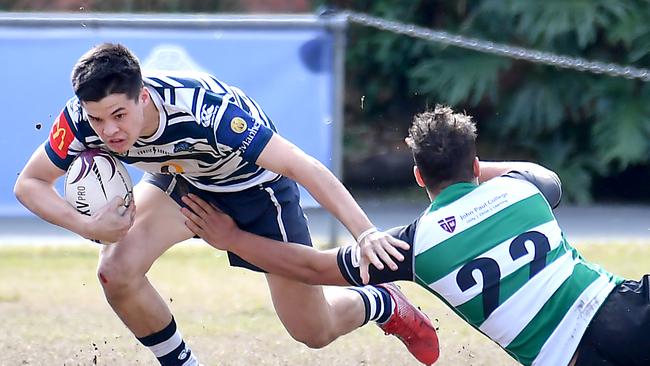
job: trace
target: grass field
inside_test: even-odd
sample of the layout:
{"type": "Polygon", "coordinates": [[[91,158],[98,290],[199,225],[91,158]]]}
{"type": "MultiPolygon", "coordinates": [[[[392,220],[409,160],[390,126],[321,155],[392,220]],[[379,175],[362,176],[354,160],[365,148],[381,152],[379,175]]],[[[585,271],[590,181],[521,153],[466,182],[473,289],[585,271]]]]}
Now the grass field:
{"type": "MultiPolygon", "coordinates": [[[[171,306],[185,338],[205,365],[418,365],[396,338],[384,336],[376,326],[367,326],[339,339],[324,349],[312,350],[292,340],[286,333],[274,313],[263,275],[228,267],[224,253],[198,245],[179,245],[164,255],[154,266],[150,274],[152,281],[171,306]]],[[[110,309],[95,278],[97,247],[88,243],[70,247],[0,246],[0,366],[37,365],[157,365],[153,356],[139,345],[110,309]]],[[[440,329],[441,357],[437,365],[495,365],[505,366],[517,364],[494,344],[465,324],[434,297],[413,284],[403,282],[402,287],[410,298],[429,315],[440,329]]],[[[620,275],[636,278],[650,271],[650,245],[610,243],[579,246],[585,257],[620,275]]]]}

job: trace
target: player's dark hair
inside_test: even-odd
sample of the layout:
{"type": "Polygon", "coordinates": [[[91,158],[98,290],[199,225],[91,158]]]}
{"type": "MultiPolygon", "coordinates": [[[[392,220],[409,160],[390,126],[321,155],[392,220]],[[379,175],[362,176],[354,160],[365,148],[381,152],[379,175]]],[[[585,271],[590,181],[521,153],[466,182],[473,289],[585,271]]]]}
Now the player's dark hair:
{"type": "Polygon", "coordinates": [[[476,153],[476,127],[471,117],[463,113],[455,113],[450,107],[437,105],[433,111],[427,111],[416,115],[410,128],[406,142],[412,151],[415,163],[419,170],[427,188],[434,191],[447,185],[463,181],[470,181],[474,178],[473,169],[473,164],[476,153]]]}
{"type": "Polygon", "coordinates": [[[98,101],[111,94],[126,94],[128,98],[137,100],[143,84],[139,62],[136,56],[127,48],[120,44],[104,43],[94,47],[83,55],[77,62],[73,68],[71,78],[74,92],[81,101],[98,101]]]}

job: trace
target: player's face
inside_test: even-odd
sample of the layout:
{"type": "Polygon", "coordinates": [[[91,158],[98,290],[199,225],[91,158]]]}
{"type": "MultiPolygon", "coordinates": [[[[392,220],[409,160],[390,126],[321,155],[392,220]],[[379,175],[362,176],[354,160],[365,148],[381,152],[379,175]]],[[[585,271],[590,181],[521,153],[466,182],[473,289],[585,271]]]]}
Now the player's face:
{"type": "Polygon", "coordinates": [[[148,131],[145,123],[144,112],[145,103],[141,94],[136,100],[128,98],[127,94],[112,94],[96,102],[82,102],[92,128],[111,151],[118,153],[123,153],[133,146],[138,137],[146,135],[148,131]]]}

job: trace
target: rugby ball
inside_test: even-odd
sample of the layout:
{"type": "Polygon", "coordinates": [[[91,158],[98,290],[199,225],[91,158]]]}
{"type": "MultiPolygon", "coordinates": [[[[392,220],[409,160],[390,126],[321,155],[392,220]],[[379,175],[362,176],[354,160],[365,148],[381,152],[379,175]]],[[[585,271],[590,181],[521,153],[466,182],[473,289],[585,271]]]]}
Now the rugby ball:
{"type": "Polygon", "coordinates": [[[133,185],[130,177],[124,165],[110,153],[100,149],[88,149],[83,151],[74,159],[65,176],[64,193],[66,201],[82,214],[90,216],[96,213],[116,196],[122,197],[125,203],[120,209],[121,215],[131,203],[133,185]]]}

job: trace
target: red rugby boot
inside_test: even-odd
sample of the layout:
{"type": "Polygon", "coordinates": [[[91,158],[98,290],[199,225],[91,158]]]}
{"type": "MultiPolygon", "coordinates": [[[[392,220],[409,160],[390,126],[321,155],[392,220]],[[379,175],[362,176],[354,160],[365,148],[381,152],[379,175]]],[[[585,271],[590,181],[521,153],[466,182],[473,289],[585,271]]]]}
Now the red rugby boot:
{"type": "Polygon", "coordinates": [[[436,331],[428,317],[421,311],[411,304],[408,300],[395,284],[391,283],[377,285],[387,290],[392,298],[395,305],[394,313],[391,316],[384,324],[377,324],[387,335],[394,335],[404,343],[411,354],[419,361],[426,365],[431,365],[436,362],[439,356],[439,344],[436,331]]]}

